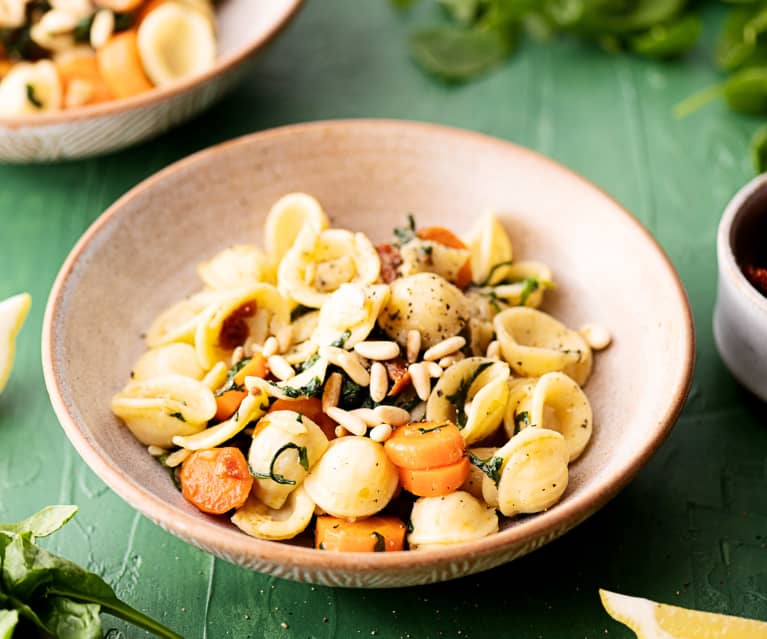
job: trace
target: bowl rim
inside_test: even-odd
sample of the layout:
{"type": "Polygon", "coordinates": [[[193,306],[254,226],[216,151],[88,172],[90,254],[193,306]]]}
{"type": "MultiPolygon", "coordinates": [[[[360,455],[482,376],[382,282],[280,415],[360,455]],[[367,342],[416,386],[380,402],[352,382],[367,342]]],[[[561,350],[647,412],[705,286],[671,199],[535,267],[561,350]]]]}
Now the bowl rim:
{"type": "Polygon", "coordinates": [[[748,202],[761,193],[767,197],[767,174],[762,174],[753,178],[745,185],[739,189],[726,206],[717,230],[717,247],[718,267],[720,275],[729,279],[737,291],[748,300],[750,304],[763,313],[767,314],[767,298],[758,291],[747,278],[739,266],[734,254],[732,233],[735,222],[742,214],[748,202]]]}
{"type": "Polygon", "coordinates": [[[212,67],[203,72],[164,87],[156,87],[149,91],[132,96],[74,108],[20,116],[0,116],[0,129],[15,129],[71,123],[113,115],[118,112],[127,112],[153,105],[200,87],[219,75],[226,73],[242,63],[259,49],[267,44],[281,32],[302,6],[304,0],[285,0],[287,4],[277,20],[258,38],[224,57],[218,58],[212,67]]]}
{"type": "MultiPolygon", "coordinates": [[[[359,574],[375,571],[401,571],[464,559],[468,556],[485,557],[538,540],[542,546],[582,521],[607,503],[636,475],[666,438],[682,409],[691,385],[695,353],[695,334],[692,314],[684,287],[670,260],[658,243],[636,218],[604,191],[573,171],[538,153],[510,142],[480,133],[437,124],[388,119],[341,119],[287,125],[247,135],[204,149],[170,165],[142,182],[122,196],[94,221],[73,248],[62,266],[51,290],[43,320],[42,355],[45,382],[55,412],[67,436],[83,459],[106,484],[132,506],[173,534],[204,549],[224,557],[246,557],[295,568],[340,571],[359,574]],[[314,549],[250,537],[236,529],[223,530],[215,524],[179,511],[129,478],[116,471],[88,440],[64,402],[61,380],[54,364],[54,321],[60,314],[62,293],[82,254],[107,223],[120,214],[125,204],[135,196],[149,190],[175,172],[185,170],[235,146],[246,146],[256,141],[289,137],[316,130],[349,130],[355,127],[429,134],[469,140],[520,154],[575,179],[587,188],[594,189],[611,202],[629,225],[649,242],[671,278],[682,312],[682,337],[685,345],[681,377],[677,380],[664,414],[633,458],[604,479],[552,509],[538,514],[493,535],[477,540],[422,552],[401,551],[382,553],[324,553],[314,549]]],[[[304,571],[301,580],[311,580],[304,571]]]]}

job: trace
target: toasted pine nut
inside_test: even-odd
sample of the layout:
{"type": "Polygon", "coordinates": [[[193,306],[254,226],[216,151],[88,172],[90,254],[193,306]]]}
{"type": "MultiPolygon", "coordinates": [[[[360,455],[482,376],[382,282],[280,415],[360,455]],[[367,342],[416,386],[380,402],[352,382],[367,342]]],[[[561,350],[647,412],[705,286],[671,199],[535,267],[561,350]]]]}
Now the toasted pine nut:
{"type": "Polygon", "coordinates": [[[487,347],[486,356],[489,359],[500,359],[501,352],[500,347],[498,340],[492,340],[487,347]]]}
{"type": "Polygon", "coordinates": [[[429,361],[423,363],[430,377],[437,378],[441,377],[443,370],[437,362],[429,361]]]}
{"type": "Polygon", "coordinates": [[[278,352],[283,353],[287,352],[293,346],[294,332],[292,325],[285,325],[279,329],[276,335],[276,339],[278,343],[279,348],[278,352]]]}
{"type": "Polygon", "coordinates": [[[463,353],[457,353],[455,354],[441,358],[438,363],[443,369],[448,368],[459,361],[465,358],[464,357],[463,353]]]}
{"type": "Polygon", "coordinates": [[[273,355],[277,354],[279,347],[278,341],[274,336],[270,336],[264,343],[261,351],[264,356],[268,358],[273,355]]]}
{"type": "Polygon", "coordinates": [[[231,357],[231,366],[235,366],[244,358],[245,354],[244,350],[242,346],[237,346],[234,350],[231,357]]]}
{"type": "Polygon", "coordinates": [[[164,463],[166,467],[172,468],[176,467],[182,463],[190,456],[192,451],[182,448],[172,453],[166,458],[164,463]]]}
{"type": "Polygon", "coordinates": [[[163,448],[153,445],[149,445],[147,448],[148,453],[152,456],[155,457],[161,456],[167,452],[167,450],[163,448]]]}
{"type": "Polygon", "coordinates": [[[341,367],[341,358],[346,352],[344,349],[332,346],[321,346],[319,349],[320,356],[328,360],[332,364],[341,367]]]}
{"type": "Polygon", "coordinates": [[[227,366],[223,361],[219,361],[207,373],[202,380],[202,383],[215,392],[225,383],[227,375],[227,366]]]}
{"type": "Polygon", "coordinates": [[[340,399],[340,396],[342,384],[342,377],[340,373],[334,372],[328,378],[323,389],[322,402],[322,409],[326,414],[329,408],[337,406],[340,399]]]}
{"type": "Polygon", "coordinates": [[[582,326],[579,331],[591,348],[595,350],[603,350],[609,346],[612,338],[609,332],[604,326],[593,323],[589,323],[582,326]]]}
{"type": "Polygon", "coordinates": [[[393,341],[364,341],[358,343],[354,346],[354,350],[360,355],[368,359],[382,361],[393,359],[399,355],[400,351],[399,345],[393,341]]]}
{"type": "Polygon", "coordinates": [[[77,21],[73,15],[65,11],[57,9],[53,9],[48,11],[41,17],[40,22],[42,28],[52,36],[61,35],[71,32],[77,27],[77,21]]]}
{"type": "Polygon", "coordinates": [[[378,417],[373,409],[369,408],[357,408],[349,411],[350,413],[359,417],[369,426],[375,426],[381,423],[382,420],[378,417]]]}
{"type": "Polygon", "coordinates": [[[347,435],[348,435],[348,431],[343,426],[339,425],[334,429],[334,433],[337,438],[343,437],[347,435]]]}
{"type": "Polygon", "coordinates": [[[471,410],[472,405],[472,401],[466,401],[464,405],[464,411],[466,415],[469,415],[471,410]]]}
{"type": "Polygon", "coordinates": [[[406,347],[407,359],[409,363],[417,362],[421,347],[422,339],[420,331],[413,329],[408,331],[406,343],[406,347]]]}
{"type": "Polygon", "coordinates": [[[353,381],[361,386],[368,386],[370,383],[370,374],[355,355],[351,353],[346,352],[341,356],[339,365],[340,365],[353,381]]]}
{"type": "Polygon", "coordinates": [[[364,436],[367,431],[367,426],[361,418],[351,413],[336,406],[327,408],[326,414],[332,419],[337,422],[347,430],[353,434],[359,436],[364,436]]]}
{"type": "Polygon", "coordinates": [[[90,42],[92,47],[97,50],[104,46],[111,37],[114,32],[115,26],[115,14],[110,10],[102,9],[97,11],[92,22],[90,32],[90,42]]]}
{"type": "Polygon", "coordinates": [[[379,422],[387,423],[393,426],[399,426],[408,423],[410,420],[410,413],[402,408],[396,406],[382,405],[373,409],[375,414],[378,418],[379,422]]]}
{"type": "Polygon", "coordinates": [[[426,360],[438,360],[452,354],[461,349],[465,346],[466,342],[465,338],[461,336],[453,336],[442,341],[428,349],[424,354],[423,359],[426,360]]]}
{"type": "Polygon", "coordinates": [[[413,386],[419,398],[424,401],[428,400],[431,390],[431,380],[424,362],[412,364],[408,367],[413,386]]]}
{"type": "Polygon", "coordinates": [[[381,402],[386,396],[388,392],[388,376],[387,371],[384,365],[377,361],[372,364],[370,375],[370,393],[371,399],[375,402],[381,402]]]}
{"type": "Polygon", "coordinates": [[[383,423],[376,426],[371,430],[369,435],[371,440],[378,442],[383,442],[387,440],[391,437],[392,431],[392,426],[386,423],[383,423]]]}
{"type": "Polygon", "coordinates": [[[296,373],[292,366],[285,360],[285,358],[279,355],[273,355],[268,358],[268,365],[271,372],[279,379],[283,381],[287,380],[295,376],[296,373]]]}

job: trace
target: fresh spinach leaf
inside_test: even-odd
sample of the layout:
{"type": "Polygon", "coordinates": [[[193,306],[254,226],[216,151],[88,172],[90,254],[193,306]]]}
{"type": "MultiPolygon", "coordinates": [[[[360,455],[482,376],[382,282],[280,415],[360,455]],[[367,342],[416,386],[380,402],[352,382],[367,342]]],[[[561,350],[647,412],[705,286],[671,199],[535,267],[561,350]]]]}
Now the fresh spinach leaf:
{"type": "Polygon", "coordinates": [[[461,383],[456,391],[450,395],[446,395],[446,399],[454,406],[456,413],[456,425],[461,429],[467,424],[467,416],[464,409],[468,393],[473,383],[485,369],[492,365],[492,362],[483,362],[477,367],[473,373],[462,379],[461,383]]]}
{"type": "Polygon", "coordinates": [[[484,460],[479,458],[472,453],[468,453],[468,458],[470,463],[479,469],[493,481],[496,486],[497,486],[500,480],[501,470],[503,463],[503,458],[496,456],[492,456],[484,460]]]}
{"type": "Polygon", "coordinates": [[[213,394],[217,397],[221,396],[225,393],[232,390],[240,391],[244,391],[245,389],[244,385],[238,384],[235,380],[236,375],[251,361],[252,357],[245,357],[231,367],[227,373],[227,379],[221,388],[213,394]]]}
{"type": "Polygon", "coordinates": [[[295,485],[296,481],[285,477],[281,474],[275,473],[274,468],[276,462],[280,455],[286,451],[293,449],[297,451],[299,459],[299,463],[305,470],[309,469],[308,455],[306,447],[300,446],[292,442],[288,442],[278,449],[275,453],[271,461],[268,473],[259,473],[255,471],[249,466],[250,473],[253,477],[261,479],[270,479],[278,484],[287,485],[295,485]]]}
{"type": "Polygon", "coordinates": [[[758,129],[751,141],[751,156],[754,169],[757,173],[764,173],[767,169],[767,125],[758,129]]]}
{"type": "Polygon", "coordinates": [[[666,59],[680,56],[692,50],[697,44],[702,28],[702,21],[698,15],[689,14],[667,24],[654,25],[650,29],[631,38],[630,43],[631,49],[636,53],[648,57],[666,59]]]}
{"type": "Polygon", "coordinates": [[[281,386],[279,387],[289,398],[294,399],[302,397],[318,397],[322,395],[323,388],[321,378],[314,376],[311,381],[304,386],[296,388],[285,386],[281,386]]]}
{"type": "Polygon", "coordinates": [[[52,505],[44,508],[26,519],[14,524],[0,524],[0,533],[4,533],[12,535],[21,532],[30,532],[35,537],[45,537],[57,531],[75,516],[78,510],[76,506],[66,505],[52,505]]]}
{"type": "Polygon", "coordinates": [[[100,605],[91,603],[81,603],[64,597],[54,596],[46,598],[40,615],[41,619],[57,639],[103,639],[103,633],[100,615],[100,605]]]}

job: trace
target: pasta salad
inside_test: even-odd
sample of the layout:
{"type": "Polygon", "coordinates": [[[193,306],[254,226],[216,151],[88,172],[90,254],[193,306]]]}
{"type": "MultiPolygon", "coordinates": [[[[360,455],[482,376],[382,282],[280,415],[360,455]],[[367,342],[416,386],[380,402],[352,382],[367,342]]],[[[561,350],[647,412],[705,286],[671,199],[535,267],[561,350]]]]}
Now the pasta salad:
{"type": "Polygon", "coordinates": [[[216,56],[215,18],[213,0],[0,0],[0,116],[17,116],[78,107],[131,96],[173,83],[213,67],[216,56]]]}
{"type": "Polygon", "coordinates": [[[463,240],[443,227],[418,227],[412,215],[388,242],[375,246],[364,233],[332,227],[319,203],[309,195],[294,192],[281,198],[270,211],[264,228],[265,248],[236,244],[197,266],[203,289],[161,312],[146,332],[147,349],[132,369],[130,382],[112,399],[112,410],[170,473],[185,498],[205,514],[224,515],[248,535],[282,541],[312,530],[317,549],[366,552],[438,548],[487,536],[499,530],[499,519],[545,511],[561,499],[568,485],[568,468],[585,450],[593,430],[592,408],[582,388],[592,371],[593,351],[609,345],[609,332],[595,324],[575,331],[538,309],[554,284],[550,269],[541,262],[513,260],[511,240],[494,213],[485,214],[463,240]]]}

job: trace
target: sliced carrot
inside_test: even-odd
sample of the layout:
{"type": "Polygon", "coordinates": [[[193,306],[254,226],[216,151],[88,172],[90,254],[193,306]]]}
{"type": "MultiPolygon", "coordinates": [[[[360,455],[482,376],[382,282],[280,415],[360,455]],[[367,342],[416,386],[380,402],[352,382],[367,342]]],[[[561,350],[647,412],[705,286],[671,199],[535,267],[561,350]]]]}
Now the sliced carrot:
{"type": "MultiPolygon", "coordinates": [[[[216,397],[217,409],[215,420],[220,422],[230,418],[234,414],[241,403],[248,393],[244,390],[233,389],[227,391],[216,397]]],[[[265,378],[267,374],[267,360],[261,353],[257,353],[234,375],[234,382],[237,387],[242,387],[247,376],[265,378]]]]}
{"type": "Polygon", "coordinates": [[[351,522],[330,516],[319,516],[316,521],[315,534],[315,547],[322,550],[329,550],[347,552],[375,552],[403,550],[406,526],[399,518],[388,516],[377,516],[351,522]]]}
{"type": "Polygon", "coordinates": [[[93,104],[108,101],[114,98],[112,93],[101,74],[96,55],[82,55],[54,62],[62,82],[63,93],[66,95],[72,82],[76,80],[87,82],[92,88],[92,95],[86,104],[93,104]]]}
{"type": "Polygon", "coordinates": [[[224,447],[193,452],[183,463],[180,474],[180,479],[183,496],[200,510],[212,514],[223,514],[244,504],[250,492],[253,482],[253,478],[249,471],[244,455],[238,448],[224,447]]]}
{"type": "Polygon", "coordinates": [[[315,422],[329,439],[335,438],[335,434],[336,422],[326,415],[322,410],[322,401],[318,398],[313,397],[311,398],[289,399],[277,399],[270,408],[269,412],[281,410],[290,410],[302,414],[315,422]]]}
{"type": "Polygon", "coordinates": [[[384,446],[385,452],[393,464],[401,468],[414,469],[433,469],[456,463],[465,456],[465,443],[459,429],[451,421],[437,423],[427,422],[416,422],[404,425],[396,429],[384,446]]]}
{"type": "Polygon", "coordinates": [[[136,30],[128,30],[112,36],[107,43],[97,51],[98,64],[101,75],[114,96],[118,98],[125,98],[151,90],[153,86],[145,74],[139,55],[136,30]]]}
{"type": "MultiPolygon", "coordinates": [[[[417,231],[416,234],[420,239],[427,241],[432,241],[454,249],[468,249],[465,243],[449,230],[443,227],[434,226],[436,227],[425,227],[417,231]]],[[[471,261],[469,257],[457,274],[454,282],[457,287],[463,289],[470,285],[472,281],[471,261]]]]}
{"type": "Polygon", "coordinates": [[[460,488],[468,476],[470,469],[470,461],[464,456],[461,460],[452,464],[435,468],[425,469],[417,469],[399,468],[399,476],[402,487],[416,496],[429,497],[442,496],[453,492],[460,488]]]}

